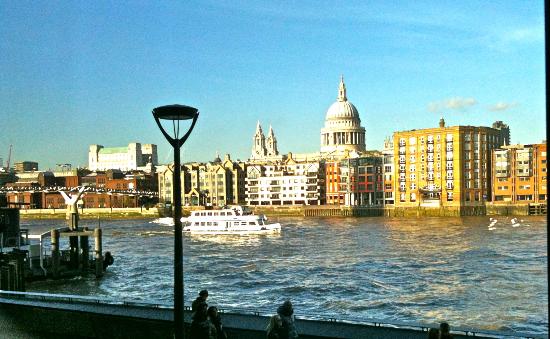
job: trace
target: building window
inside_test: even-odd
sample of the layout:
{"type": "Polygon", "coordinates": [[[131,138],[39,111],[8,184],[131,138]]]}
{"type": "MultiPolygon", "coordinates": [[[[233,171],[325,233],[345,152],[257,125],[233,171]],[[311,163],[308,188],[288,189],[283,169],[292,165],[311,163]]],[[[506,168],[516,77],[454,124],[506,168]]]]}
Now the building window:
{"type": "Polygon", "coordinates": [[[411,202],[415,202],[416,200],[416,193],[411,193],[410,196],[410,200],[411,202]]]}

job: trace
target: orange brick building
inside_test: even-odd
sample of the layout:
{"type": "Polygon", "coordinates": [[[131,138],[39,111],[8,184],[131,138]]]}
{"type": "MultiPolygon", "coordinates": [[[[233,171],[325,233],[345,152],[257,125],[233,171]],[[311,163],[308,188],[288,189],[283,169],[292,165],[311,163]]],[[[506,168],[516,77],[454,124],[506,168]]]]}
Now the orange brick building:
{"type": "Polygon", "coordinates": [[[521,145],[516,145],[504,146],[493,151],[492,155],[493,189],[492,201],[496,204],[517,204],[540,203],[546,203],[547,199],[547,175],[546,152],[546,142],[541,144],[521,145]]]}

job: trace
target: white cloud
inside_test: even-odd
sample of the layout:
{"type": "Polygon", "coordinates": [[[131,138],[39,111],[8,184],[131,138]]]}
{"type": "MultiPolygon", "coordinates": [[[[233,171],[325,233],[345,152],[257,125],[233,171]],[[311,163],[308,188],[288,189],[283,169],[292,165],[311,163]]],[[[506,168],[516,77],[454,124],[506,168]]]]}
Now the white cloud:
{"type": "Polygon", "coordinates": [[[517,103],[509,103],[499,102],[489,107],[489,110],[494,112],[495,111],[504,111],[514,107],[517,106],[517,103]]]}
{"type": "Polygon", "coordinates": [[[443,101],[435,102],[430,102],[428,105],[428,110],[432,112],[436,112],[437,113],[442,112],[445,110],[454,110],[463,111],[467,108],[473,106],[477,104],[477,100],[474,98],[469,98],[455,97],[443,101]]]}

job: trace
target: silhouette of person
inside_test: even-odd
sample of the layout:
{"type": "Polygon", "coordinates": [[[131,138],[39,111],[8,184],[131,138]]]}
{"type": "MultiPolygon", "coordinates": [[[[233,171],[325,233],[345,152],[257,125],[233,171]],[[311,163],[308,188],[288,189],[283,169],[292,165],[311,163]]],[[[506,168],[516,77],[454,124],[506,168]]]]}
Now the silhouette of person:
{"type": "Polygon", "coordinates": [[[195,312],[197,307],[200,303],[205,303],[206,305],[206,301],[208,297],[208,292],[206,289],[199,291],[199,296],[193,301],[192,306],[192,312],[195,312]]]}
{"type": "Polygon", "coordinates": [[[448,323],[446,322],[442,322],[440,325],[440,330],[439,328],[440,335],[439,339],[452,339],[453,337],[450,333],[450,327],[448,323]]]}
{"type": "Polygon", "coordinates": [[[200,302],[196,304],[196,308],[191,325],[190,332],[190,337],[194,339],[217,339],[216,327],[212,324],[208,318],[207,312],[208,308],[207,304],[204,302],[200,302]]]}
{"type": "Polygon", "coordinates": [[[277,308],[277,314],[281,317],[282,323],[282,329],[280,339],[293,339],[298,338],[297,330],[296,330],[293,306],[290,300],[286,300],[282,305],[277,308]]]}
{"type": "Polygon", "coordinates": [[[280,339],[282,336],[283,327],[282,326],[282,320],[280,316],[281,315],[276,314],[271,317],[267,327],[266,329],[267,333],[267,339],[280,339]]]}
{"type": "Polygon", "coordinates": [[[221,317],[218,312],[218,310],[216,306],[213,306],[209,307],[207,312],[210,322],[215,326],[217,334],[217,339],[227,339],[227,335],[223,329],[223,326],[221,321],[221,317]]]}

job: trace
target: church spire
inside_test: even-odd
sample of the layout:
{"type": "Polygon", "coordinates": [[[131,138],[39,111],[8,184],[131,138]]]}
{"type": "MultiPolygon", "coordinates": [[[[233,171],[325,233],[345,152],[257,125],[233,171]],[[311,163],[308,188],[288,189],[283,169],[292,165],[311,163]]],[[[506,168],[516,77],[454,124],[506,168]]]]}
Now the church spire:
{"type": "Polygon", "coordinates": [[[260,122],[258,119],[256,131],[256,135],[263,134],[262,128],[261,127],[260,122]]]}
{"type": "Polygon", "coordinates": [[[271,125],[270,124],[269,132],[268,136],[266,140],[266,152],[268,156],[275,156],[279,154],[277,146],[277,141],[276,139],[271,125]]]}
{"type": "Polygon", "coordinates": [[[341,75],[341,79],[340,81],[339,88],[338,101],[342,102],[343,101],[347,101],[346,91],[346,87],[345,87],[343,75],[341,75]]]}

